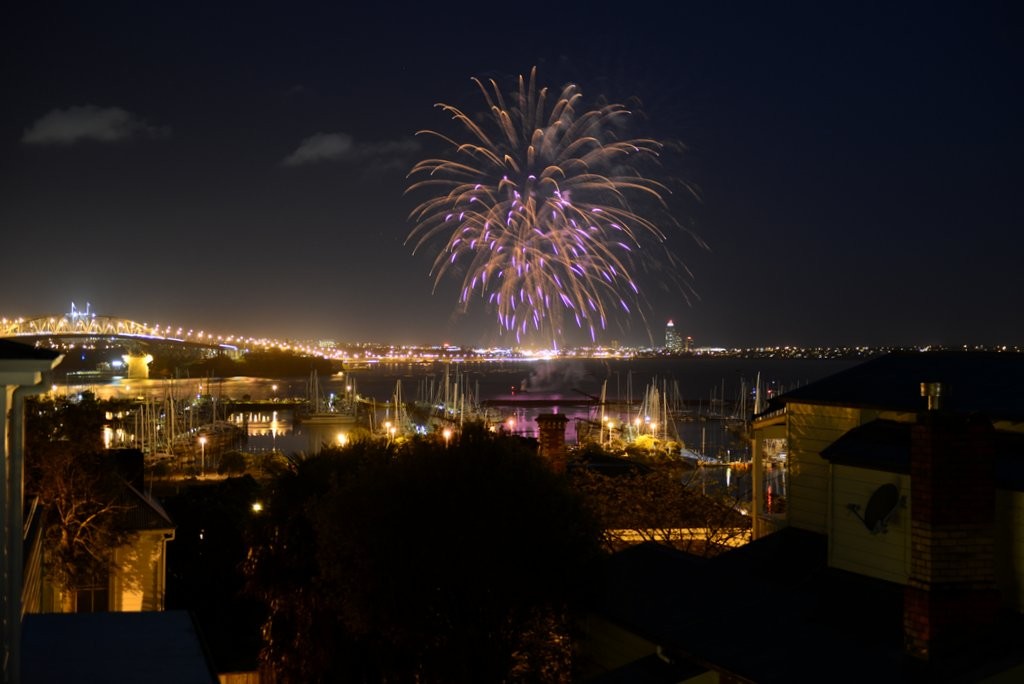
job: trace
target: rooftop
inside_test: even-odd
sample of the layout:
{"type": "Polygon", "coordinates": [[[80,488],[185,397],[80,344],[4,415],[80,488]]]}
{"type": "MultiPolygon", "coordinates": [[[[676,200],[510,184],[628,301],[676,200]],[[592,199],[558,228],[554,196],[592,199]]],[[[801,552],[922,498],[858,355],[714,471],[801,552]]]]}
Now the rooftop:
{"type": "Polygon", "coordinates": [[[137,682],[176,684],[209,683],[218,681],[208,661],[198,632],[189,614],[183,611],[160,612],[109,612],[66,614],[31,614],[24,618],[22,643],[22,681],[26,684],[49,682],[102,682],[106,684],[137,682]]]}
{"type": "MultiPolygon", "coordinates": [[[[836,464],[904,474],[910,474],[910,464],[912,423],[884,420],[875,420],[851,429],[821,452],[822,457],[836,464]]],[[[992,434],[995,462],[995,480],[997,488],[1024,492],[1024,434],[997,431],[992,434]]]]}
{"type": "Polygon", "coordinates": [[[698,663],[755,682],[830,681],[900,682],[946,680],[973,681],[1021,662],[1023,657],[1013,646],[1024,634],[1024,625],[1019,616],[1006,625],[997,638],[975,651],[958,655],[956,662],[944,662],[936,666],[914,660],[903,653],[903,586],[827,567],[827,537],[794,528],[788,528],[706,561],[652,543],[636,546],[614,555],[608,563],[600,615],[663,648],[666,655],[680,662],[698,663]]]}
{"type": "Polygon", "coordinates": [[[766,412],[774,411],[791,402],[910,411],[923,410],[927,405],[921,394],[921,383],[942,383],[941,406],[946,409],[958,412],[982,412],[994,419],[1024,418],[1024,353],[1000,352],[943,351],[939,352],[896,352],[876,358],[771,399],[766,412]]]}

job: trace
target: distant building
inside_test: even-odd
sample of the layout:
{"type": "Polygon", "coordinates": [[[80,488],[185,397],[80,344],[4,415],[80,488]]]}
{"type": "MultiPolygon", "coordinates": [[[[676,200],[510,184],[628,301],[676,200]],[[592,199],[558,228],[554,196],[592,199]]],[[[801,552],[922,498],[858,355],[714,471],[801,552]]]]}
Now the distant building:
{"type": "Polygon", "coordinates": [[[67,591],[55,585],[45,573],[46,557],[38,516],[43,512],[33,504],[30,509],[32,516],[26,526],[33,534],[26,539],[26,573],[24,579],[22,606],[23,613],[95,612],[100,611],[131,612],[164,610],[166,587],[166,546],[175,536],[175,525],[157,501],[126,481],[118,502],[120,526],[133,533],[126,544],[114,550],[107,575],[99,579],[96,585],[67,591]]]}
{"type": "Polygon", "coordinates": [[[676,329],[672,320],[669,320],[666,326],[665,333],[665,342],[664,347],[667,352],[678,353],[683,351],[683,342],[679,333],[676,329]]]}

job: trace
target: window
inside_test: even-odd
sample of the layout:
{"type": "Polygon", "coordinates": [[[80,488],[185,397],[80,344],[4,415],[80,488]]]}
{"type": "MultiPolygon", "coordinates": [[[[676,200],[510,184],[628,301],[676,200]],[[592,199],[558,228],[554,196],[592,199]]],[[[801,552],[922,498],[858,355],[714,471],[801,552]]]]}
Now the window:
{"type": "Polygon", "coordinates": [[[784,516],[786,512],[787,500],[788,446],[786,438],[767,438],[762,441],[761,456],[761,491],[756,494],[760,497],[760,504],[759,509],[768,515],[784,516]]]}

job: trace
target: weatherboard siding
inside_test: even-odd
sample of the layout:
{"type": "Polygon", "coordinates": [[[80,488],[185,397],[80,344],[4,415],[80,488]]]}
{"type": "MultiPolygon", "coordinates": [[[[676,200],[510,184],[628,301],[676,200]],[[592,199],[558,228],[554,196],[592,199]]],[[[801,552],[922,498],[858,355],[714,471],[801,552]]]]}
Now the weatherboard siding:
{"type": "Polygon", "coordinates": [[[116,570],[112,575],[110,600],[111,610],[120,612],[159,611],[164,610],[165,576],[164,558],[165,548],[164,530],[148,530],[139,533],[134,541],[118,549],[115,554],[116,570]]]}
{"type": "Polygon", "coordinates": [[[787,405],[789,421],[789,491],[788,503],[789,524],[802,529],[823,534],[827,533],[827,523],[829,508],[829,464],[820,455],[821,451],[849,430],[861,423],[862,412],[858,409],[804,404],[794,402],[787,405]]]}
{"type": "Polygon", "coordinates": [[[910,478],[906,475],[840,465],[834,465],[832,471],[831,528],[829,532],[829,566],[905,585],[909,579],[910,537],[910,478]],[[859,506],[859,512],[862,517],[871,496],[881,485],[894,484],[900,492],[900,501],[888,523],[886,532],[872,533],[850,508],[850,503],[859,506]]]}
{"type": "Polygon", "coordinates": [[[1004,604],[1019,612],[1024,612],[1024,492],[1003,490],[997,490],[996,527],[996,580],[1004,604]]]}

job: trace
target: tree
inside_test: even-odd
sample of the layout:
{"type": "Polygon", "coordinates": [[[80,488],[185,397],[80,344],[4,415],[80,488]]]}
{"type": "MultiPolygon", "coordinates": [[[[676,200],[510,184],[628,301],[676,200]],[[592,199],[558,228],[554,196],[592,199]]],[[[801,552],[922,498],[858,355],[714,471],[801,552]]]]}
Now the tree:
{"type": "Polygon", "coordinates": [[[218,474],[239,475],[244,473],[247,467],[246,455],[236,450],[232,450],[225,453],[221,458],[217,470],[218,474]]]}
{"type": "Polygon", "coordinates": [[[248,550],[246,531],[258,515],[252,505],[261,499],[261,488],[253,477],[243,476],[182,487],[162,500],[176,527],[175,541],[167,560],[167,609],[188,609],[203,633],[213,659],[222,670],[255,670],[260,646],[260,629],[265,617],[262,603],[243,592],[245,579],[242,570],[248,550]]]}
{"type": "Polygon", "coordinates": [[[604,532],[603,541],[607,550],[613,551],[639,541],[651,541],[668,544],[696,555],[712,555],[726,548],[736,540],[749,538],[750,519],[739,512],[739,502],[733,491],[699,486],[702,473],[678,462],[657,462],[637,463],[624,459],[609,459],[606,455],[585,453],[572,470],[572,483],[593,515],[599,520],[604,532]],[[591,467],[600,458],[619,461],[619,467],[591,467]]]}
{"type": "Polygon", "coordinates": [[[597,559],[598,528],[560,477],[553,473],[516,439],[470,430],[448,450],[440,440],[415,440],[400,449],[366,441],[301,462],[294,474],[281,477],[268,504],[268,518],[253,546],[247,566],[251,588],[266,601],[271,615],[264,629],[264,660],[285,681],[417,680],[422,682],[559,681],[570,677],[572,616],[583,600],[591,562],[597,559]]]}
{"type": "Polygon", "coordinates": [[[48,576],[61,591],[64,610],[70,610],[74,590],[104,584],[111,567],[113,550],[129,541],[132,535],[122,525],[121,515],[126,509],[123,495],[126,485],[113,458],[100,452],[104,407],[89,395],[76,402],[64,400],[58,402],[34,401],[29,403],[26,415],[26,490],[38,498],[44,510],[43,526],[44,543],[48,560],[48,576]]]}

